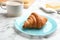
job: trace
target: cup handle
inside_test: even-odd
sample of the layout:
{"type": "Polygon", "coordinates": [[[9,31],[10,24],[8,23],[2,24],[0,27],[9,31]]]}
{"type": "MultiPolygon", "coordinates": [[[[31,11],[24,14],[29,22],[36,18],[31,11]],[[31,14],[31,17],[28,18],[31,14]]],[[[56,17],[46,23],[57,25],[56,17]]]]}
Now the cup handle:
{"type": "Polygon", "coordinates": [[[0,7],[5,10],[6,10],[5,6],[6,8],[6,3],[4,8],[2,2],[0,7]]]}

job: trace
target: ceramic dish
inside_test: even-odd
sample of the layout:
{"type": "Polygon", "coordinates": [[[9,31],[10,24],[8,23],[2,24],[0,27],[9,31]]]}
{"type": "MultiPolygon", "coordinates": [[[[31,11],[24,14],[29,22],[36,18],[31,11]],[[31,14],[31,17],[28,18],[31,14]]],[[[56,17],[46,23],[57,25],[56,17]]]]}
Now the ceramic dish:
{"type": "Polygon", "coordinates": [[[22,27],[24,23],[23,21],[25,20],[21,17],[15,20],[15,28],[21,32],[28,35],[37,36],[46,36],[52,34],[55,30],[56,32],[57,25],[54,19],[50,18],[51,17],[46,16],[48,20],[46,24],[47,25],[42,26],[44,27],[38,30],[34,29],[29,29],[23,30],[23,27],[22,27]]]}

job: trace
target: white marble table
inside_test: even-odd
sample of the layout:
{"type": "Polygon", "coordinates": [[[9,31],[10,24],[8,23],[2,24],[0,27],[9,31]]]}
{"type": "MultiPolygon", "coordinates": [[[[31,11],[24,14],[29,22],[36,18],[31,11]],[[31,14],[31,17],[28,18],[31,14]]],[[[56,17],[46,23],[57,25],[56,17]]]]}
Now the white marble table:
{"type": "MultiPolygon", "coordinates": [[[[4,10],[0,8],[0,40],[29,40],[29,39],[21,36],[16,33],[13,27],[14,27],[14,21],[17,17],[12,18],[6,17],[3,15],[5,12],[4,10]]],[[[34,6],[32,6],[31,12],[36,12],[40,14],[41,14],[52,17],[52,18],[56,20],[58,27],[57,25],[57,29],[56,32],[55,32],[50,36],[47,38],[42,38],[42,40],[60,40],[60,15],[59,15],[55,13],[51,14],[47,14],[41,10],[39,10],[39,6],[40,4],[39,3],[39,0],[36,0],[35,4],[34,2],[34,6]],[[38,6],[37,4],[38,4],[39,4],[38,6]]],[[[30,12],[30,7],[29,10],[30,12]]],[[[34,38],[34,40],[35,40],[35,39],[34,38]]],[[[39,38],[39,40],[40,40],[40,39],[39,38]]]]}

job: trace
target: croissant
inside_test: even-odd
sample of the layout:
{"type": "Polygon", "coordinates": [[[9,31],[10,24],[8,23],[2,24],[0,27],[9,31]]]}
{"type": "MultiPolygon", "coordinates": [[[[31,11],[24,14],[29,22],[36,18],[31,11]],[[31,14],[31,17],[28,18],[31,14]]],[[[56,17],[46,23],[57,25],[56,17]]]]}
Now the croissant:
{"type": "Polygon", "coordinates": [[[43,27],[46,23],[47,22],[47,18],[46,18],[35,13],[32,13],[29,17],[25,22],[23,26],[23,28],[37,28],[35,29],[39,28],[38,29],[43,27]]]}

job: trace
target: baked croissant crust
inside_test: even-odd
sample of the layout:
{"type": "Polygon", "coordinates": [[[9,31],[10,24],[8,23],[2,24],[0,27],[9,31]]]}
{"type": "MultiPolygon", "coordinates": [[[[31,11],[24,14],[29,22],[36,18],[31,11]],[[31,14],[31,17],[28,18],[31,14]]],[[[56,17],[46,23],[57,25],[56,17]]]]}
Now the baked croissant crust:
{"type": "Polygon", "coordinates": [[[43,27],[46,23],[47,22],[47,18],[46,18],[43,16],[41,16],[35,13],[32,13],[29,17],[25,22],[23,26],[23,28],[37,28],[35,29],[39,28],[38,29],[43,27]]]}

